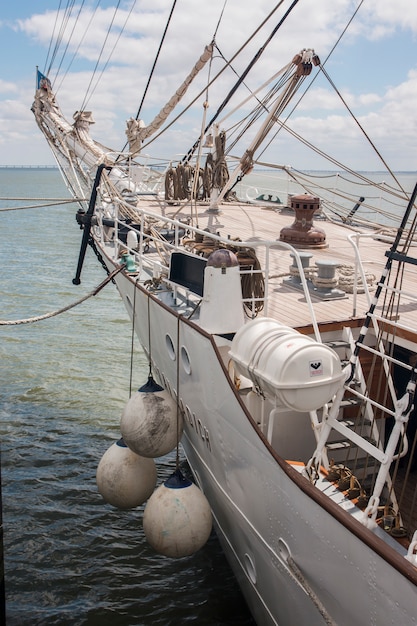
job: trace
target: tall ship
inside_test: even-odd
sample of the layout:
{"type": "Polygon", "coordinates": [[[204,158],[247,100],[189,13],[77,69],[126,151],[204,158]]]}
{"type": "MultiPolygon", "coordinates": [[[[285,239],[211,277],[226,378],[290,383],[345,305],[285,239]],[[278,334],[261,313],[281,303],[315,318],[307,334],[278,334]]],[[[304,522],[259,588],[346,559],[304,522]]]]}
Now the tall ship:
{"type": "MultiPolygon", "coordinates": [[[[144,122],[139,113],[127,121],[124,150],[115,150],[92,138],[93,112],[81,107],[69,122],[60,110],[53,72],[38,73],[33,113],[78,207],[76,218],[82,241],[73,283],[80,284],[85,254],[94,254],[122,300],[149,365],[149,378],[130,400],[121,423],[122,446],[139,457],[158,458],[165,450],[164,435],[171,428],[175,447],[186,455],[194,484],[207,502],[214,528],[254,618],[259,626],[417,624],[417,516],[415,387],[417,374],[416,188],[405,191],[398,176],[382,161],[383,176],[359,173],[322,153],[330,161],[327,175],[304,171],[267,159],[267,148],[287,133],[305,149],[319,150],[291,129],[291,114],[308,100],[310,87],[318,77],[329,82],[346,107],[314,45],[313,30],[304,46],[274,60],[276,68],[271,78],[258,68],[271,43],[304,18],[302,2],[280,2],[251,34],[269,33],[256,51],[242,41],[235,54],[225,58],[215,32],[211,41],[201,43],[201,54],[189,62],[190,71],[153,120],[144,122]],[[193,105],[200,112],[200,127],[188,150],[178,155],[173,127],[188,128],[183,120],[193,105]],[[172,156],[154,158],[152,142],[169,132],[172,156]],[[146,432],[134,421],[142,419],[148,399],[157,404],[163,396],[146,432]]],[[[354,122],[379,157],[378,149],[351,110],[354,122]]],[[[60,38],[71,23],[61,10],[60,38]]],[[[171,13],[160,45],[173,27],[171,13]]],[[[181,551],[171,547],[168,556],[181,556],[181,551]]]]}

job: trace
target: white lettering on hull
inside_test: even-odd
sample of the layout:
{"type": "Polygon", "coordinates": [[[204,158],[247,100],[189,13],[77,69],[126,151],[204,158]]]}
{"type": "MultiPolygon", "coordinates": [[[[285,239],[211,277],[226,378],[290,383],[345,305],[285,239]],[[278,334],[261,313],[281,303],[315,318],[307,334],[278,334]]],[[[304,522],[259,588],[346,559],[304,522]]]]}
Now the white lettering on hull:
{"type": "Polygon", "coordinates": [[[186,404],[184,413],[186,420],[195,431],[196,433],[202,440],[206,445],[211,452],[211,448],[209,432],[205,425],[203,423],[201,419],[196,417],[195,412],[194,414],[186,404]]]}

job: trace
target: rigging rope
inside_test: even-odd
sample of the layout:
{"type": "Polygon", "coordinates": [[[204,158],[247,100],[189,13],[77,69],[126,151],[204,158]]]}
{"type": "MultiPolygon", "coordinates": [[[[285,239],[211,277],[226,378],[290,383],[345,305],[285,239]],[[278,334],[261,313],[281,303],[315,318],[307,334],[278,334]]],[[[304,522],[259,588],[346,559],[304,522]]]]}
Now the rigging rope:
{"type": "Polygon", "coordinates": [[[56,73],[56,75],[58,75],[70,43],[76,26],[78,22],[79,17],[84,4],[84,0],[82,0],[82,1],[79,7],[77,17],[75,18],[73,26],[69,37],[68,38],[66,45],[63,52],[61,56],[61,60],[58,66],[56,73]]]}
{"type": "Polygon", "coordinates": [[[53,62],[55,58],[65,30],[65,26],[71,14],[71,11],[74,4],[74,0],[72,2],[68,2],[64,11],[64,14],[58,34],[56,38],[54,49],[51,55],[49,66],[47,66],[47,62],[49,55],[51,51],[52,42],[54,38],[55,32],[57,26],[58,18],[61,8],[62,0],[60,0],[58,9],[55,17],[55,21],[52,35],[50,41],[50,45],[48,50],[47,59],[45,65],[47,68],[47,74],[49,74],[53,62]]]}
{"type": "MultiPolygon", "coordinates": [[[[136,0],[134,0],[129,12],[119,33],[117,37],[109,55],[106,61],[103,66],[99,76],[98,77],[94,86],[91,90],[89,97],[85,99],[83,107],[87,106],[87,105],[95,91],[98,85],[101,80],[111,58],[123,32],[129,20],[131,14],[136,3],[136,0]]],[[[110,34],[111,24],[108,34],[110,34]]],[[[92,80],[89,84],[91,85],[92,80]]],[[[104,50],[104,44],[103,47],[104,50]]]]}
{"type": "MultiPolygon", "coordinates": [[[[177,0],[174,0],[166,26],[153,64],[142,98],[141,102],[138,109],[135,119],[138,120],[141,112],[142,107],[150,85],[159,56],[163,43],[165,39],[177,0]]],[[[128,140],[124,145],[121,152],[123,153],[128,145],[128,140]]]]}
{"type": "MultiPolygon", "coordinates": [[[[256,97],[258,103],[255,108],[239,121],[227,129],[227,133],[229,141],[228,154],[234,148],[241,138],[245,135],[248,130],[261,116],[265,111],[269,113],[267,105],[285,85],[290,77],[290,63],[287,67],[282,73],[279,73],[278,80],[269,90],[265,97],[261,100],[256,97]],[[237,134],[232,142],[231,137],[236,134],[237,134]]],[[[225,120],[227,116],[222,119],[225,120]]]]}
{"type": "Polygon", "coordinates": [[[177,0],[174,0],[162,37],[151,71],[145,88],[139,108],[136,115],[135,119],[138,120],[140,115],[141,111],[148,89],[150,85],[157,62],[168,30],[177,0]]]}
{"type": "Polygon", "coordinates": [[[64,307],[40,316],[18,320],[0,320],[0,326],[6,326],[19,325],[38,322],[47,319],[51,318],[67,311],[77,306],[98,293],[110,282],[111,282],[116,275],[125,268],[125,264],[122,264],[106,277],[107,278],[93,290],[78,300],[64,307]]]}
{"type": "Polygon", "coordinates": [[[91,96],[91,94],[87,100],[87,95],[90,89],[104,50],[107,41],[115,19],[118,10],[120,5],[121,0],[119,0],[115,8],[112,19],[107,31],[106,36],[102,45],[101,50],[95,65],[89,84],[87,88],[85,97],[80,109],[82,112],[85,108],[86,104],[88,100],[91,96]]]}
{"type": "MultiPolygon", "coordinates": [[[[365,0],[360,0],[359,4],[340,35],[323,63],[320,63],[320,69],[341,100],[349,113],[385,167],[397,184],[399,189],[404,193],[407,199],[409,196],[402,186],[398,179],[364,129],[349,107],[347,103],[325,69],[324,66],[346,32],[365,0]]],[[[315,147],[308,142],[304,140],[287,126],[286,124],[291,114],[299,104],[318,76],[317,73],[306,90],[299,99],[296,105],[294,105],[292,110],[287,116],[285,122],[277,120],[280,126],[276,132],[265,146],[260,154],[258,158],[262,156],[271,143],[275,140],[278,133],[283,128],[303,143],[328,160],[338,166],[352,173],[352,170],[344,166],[339,162],[331,158],[324,152],[315,147]]]]}
{"type": "MultiPolygon", "coordinates": [[[[284,14],[284,15],[272,31],[269,36],[248,65],[218,108],[216,112],[209,122],[205,130],[206,133],[217,118],[240,86],[253,67],[258,61],[268,45],[284,22],[297,4],[299,0],[293,0],[293,2],[284,14]]],[[[198,140],[184,158],[183,160],[189,160],[194,152],[198,144],[198,140]]],[[[262,26],[283,2],[281,0],[263,23],[262,26]]],[[[234,58],[235,58],[240,51],[237,52],[234,58]]],[[[259,27],[256,32],[259,30],[259,27]]]]}
{"type": "Polygon", "coordinates": [[[70,204],[82,201],[86,201],[86,198],[75,198],[71,199],[67,199],[58,201],[54,201],[50,203],[39,204],[33,205],[29,205],[18,207],[8,207],[0,208],[0,212],[7,211],[12,211],[32,209],[35,208],[50,207],[67,204],[70,204]]]}
{"type": "MultiPolygon", "coordinates": [[[[274,8],[255,30],[246,41],[232,57],[228,63],[219,71],[184,109],[166,126],[157,134],[154,135],[148,142],[143,144],[142,149],[148,146],[169,128],[179,120],[201,97],[207,90],[223,73],[240,54],[258,33],[282,4],[284,0],[280,0],[274,8]]],[[[191,157],[198,145],[199,139],[182,160],[183,161],[188,161],[191,157]]],[[[205,132],[206,132],[210,126],[206,126],[205,132]]],[[[217,45],[213,42],[217,49],[218,49],[217,45]]]]}
{"type": "Polygon", "coordinates": [[[359,121],[353,113],[345,100],[340,92],[337,88],[325,69],[321,65],[321,70],[339,97],[351,116],[367,140],[370,144],[381,161],[398,185],[401,190],[405,193],[403,188],[395,175],[371,139],[362,126],[359,121]]]}
{"type": "MultiPolygon", "coordinates": [[[[74,53],[61,80],[60,84],[57,86],[54,85],[55,94],[57,94],[67,75],[69,70],[71,67],[74,60],[75,59],[88,31],[98,9],[101,0],[97,0],[97,2],[93,12],[92,13],[87,25],[74,53]]],[[[75,24],[75,26],[78,20],[78,16],[75,24]]],[[[63,64],[61,63],[59,67],[63,64]]]]}
{"type": "MultiPolygon", "coordinates": [[[[360,0],[360,2],[353,14],[348,21],[323,63],[320,63],[320,69],[324,70],[323,69],[324,65],[325,65],[336,48],[352,22],[358,12],[364,1],[365,0],[360,0]]],[[[316,74],[310,83],[306,90],[300,97],[297,103],[293,107],[290,113],[287,115],[286,120],[288,120],[290,116],[299,105],[301,101],[305,96],[307,92],[312,86],[319,74],[316,74]]],[[[276,133],[265,146],[259,157],[263,154],[275,138],[280,129],[276,133]]]]}

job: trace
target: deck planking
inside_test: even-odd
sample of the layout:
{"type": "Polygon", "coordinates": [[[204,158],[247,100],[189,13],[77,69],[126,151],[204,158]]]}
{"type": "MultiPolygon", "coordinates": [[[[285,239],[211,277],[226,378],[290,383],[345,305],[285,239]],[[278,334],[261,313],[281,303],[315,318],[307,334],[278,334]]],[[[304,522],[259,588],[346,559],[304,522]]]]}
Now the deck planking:
{"type": "MultiPolygon", "coordinates": [[[[242,242],[253,245],[262,240],[279,241],[281,229],[292,224],[294,220],[294,212],[286,207],[273,210],[269,207],[256,204],[234,203],[224,202],[216,215],[211,214],[206,204],[198,207],[198,227],[203,230],[207,228],[232,241],[237,238],[242,242]]],[[[354,248],[348,239],[349,235],[360,234],[359,247],[365,272],[374,277],[369,291],[372,298],[387,261],[385,254],[395,233],[389,233],[391,239],[387,239],[385,235],[380,240],[376,231],[366,228],[356,228],[320,218],[313,223],[325,232],[327,244],[323,247],[307,247],[297,246],[297,251],[311,253],[310,268],[319,260],[335,261],[353,271],[355,263],[354,248]]],[[[288,281],[292,260],[287,250],[272,249],[268,274],[269,286],[269,299],[265,314],[280,320],[283,324],[294,327],[301,327],[311,323],[311,315],[302,292],[294,289],[288,281]]],[[[342,298],[321,300],[312,294],[312,305],[318,322],[328,322],[359,318],[363,318],[369,308],[369,301],[365,293],[358,293],[355,298],[352,293],[345,293],[342,298]]],[[[412,330],[417,328],[417,301],[413,298],[417,276],[415,265],[403,288],[412,296],[405,299],[396,317],[404,321],[404,325],[412,330]]],[[[176,207],[176,215],[184,219],[191,217],[184,206],[179,213],[176,207]]],[[[259,259],[263,268],[265,268],[264,252],[259,248],[259,259]]],[[[381,309],[382,302],[376,306],[376,312],[381,309]]]]}

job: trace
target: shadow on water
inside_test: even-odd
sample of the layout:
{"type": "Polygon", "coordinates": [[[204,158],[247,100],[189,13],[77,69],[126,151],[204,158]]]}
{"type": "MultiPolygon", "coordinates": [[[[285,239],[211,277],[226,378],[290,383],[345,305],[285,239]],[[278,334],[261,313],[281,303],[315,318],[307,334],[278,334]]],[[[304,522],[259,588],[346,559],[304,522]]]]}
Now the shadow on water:
{"type": "MultiPolygon", "coordinates": [[[[8,626],[165,626],[194,623],[204,626],[254,626],[239,589],[214,534],[197,554],[177,561],[156,555],[144,539],[142,528],[142,508],[121,512],[104,503],[96,488],[95,473],[101,456],[120,435],[119,422],[122,409],[129,396],[131,329],[124,309],[112,285],[70,312],[35,324],[0,326],[0,428],[2,461],[5,574],[8,626]]],[[[0,292],[3,319],[25,319],[58,309],[80,298],[103,280],[103,271],[89,251],[80,288],[72,285],[81,234],[74,221],[75,208],[57,207],[32,212],[0,213],[3,262],[0,292]],[[16,234],[21,244],[16,254],[16,234]]],[[[20,180],[28,195],[56,197],[66,195],[57,172],[17,171],[6,178],[0,169],[3,194],[15,195],[20,180]]],[[[133,385],[137,389],[147,378],[147,364],[135,345],[133,385]]],[[[175,469],[175,454],[158,461],[158,485],[175,469]]]]}
{"type": "MultiPolygon", "coordinates": [[[[57,414],[49,406],[13,403],[13,412],[3,416],[2,427],[4,490],[5,555],[8,624],[12,626],[81,624],[102,626],[143,624],[162,625],[195,622],[202,625],[253,624],[232,574],[224,558],[214,532],[206,545],[195,555],[179,560],[165,558],[155,554],[144,538],[142,528],[143,507],[128,511],[119,511],[104,503],[96,488],[95,471],[102,454],[114,440],[106,431],[80,424],[69,415],[57,414]]],[[[158,484],[172,472],[175,463],[174,454],[158,462],[158,484]]]]}

